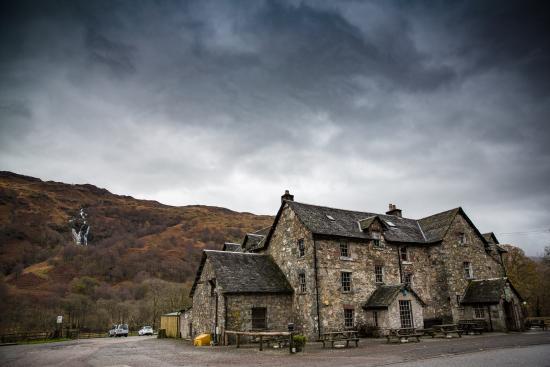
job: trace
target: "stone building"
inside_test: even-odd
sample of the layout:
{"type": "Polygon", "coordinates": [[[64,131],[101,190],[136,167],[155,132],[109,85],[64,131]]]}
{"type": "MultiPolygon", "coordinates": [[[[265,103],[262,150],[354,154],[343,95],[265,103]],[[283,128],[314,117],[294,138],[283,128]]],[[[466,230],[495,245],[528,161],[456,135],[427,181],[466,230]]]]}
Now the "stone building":
{"type": "Polygon", "coordinates": [[[224,243],[223,251],[205,251],[191,293],[193,300],[193,329],[197,332],[208,332],[219,335],[226,329],[259,329],[285,330],[288,323],[292,323],[310,338],[316,339],[322,332],[366,325],[377,326],[382,329],[411,326],[417,327],[475,317],[500,321],[488,324],[495,330],[521,329],[521,298],[507,279],[502,260],[503,250],[493,233],[482,235],[462,209],[457,208],[420,219],[410,219],[402,216],[402,211],[392,204],[385,214],[352,211],[300,203],[287,191],[284,195],[272,226],[246,235],[241,244],[224,243]],[[489,280],[483,286],[494,289],[494,297],[487,303],[470,297],[479,280],[489,280]],[[472,305],[487,304],[490,310],[483,314],[473,312],[472,305]]]}

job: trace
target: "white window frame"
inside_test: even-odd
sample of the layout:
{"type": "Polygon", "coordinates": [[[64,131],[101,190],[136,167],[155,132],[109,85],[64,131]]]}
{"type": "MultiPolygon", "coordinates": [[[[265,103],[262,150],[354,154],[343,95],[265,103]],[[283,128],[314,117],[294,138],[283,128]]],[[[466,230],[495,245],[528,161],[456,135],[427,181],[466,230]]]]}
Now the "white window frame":
{"type": "Polygon", "coordinates": [[[384,269],[384,265],[378,264],[379,265],[375,265],[374,269],[375,281],[376,284],[384,284],[385,273],[384,269]],[[378,281],[378,277],[381,277],[381,281],[378,281]],[[378,269],[380,269],[380,272],[377,272],[378,269]]]}
{"type": "Polygon", "coordinates": [[[351,292],[352,290],[352,272],[348,271],[341,271],[340,274],[340,287],[342,292],[347,293],[351,292]],[[344,280],[344,274],[348,274],[349,276],[349,278],[347,282],[348,283],[347,288],[349,289],[346,289],[346,286],[344,280]]]}
{"type": "Polygon", "coordinates": [[[347,259],[351,257],[351,254],[349,242],[345,241],[341,241],[339,242],[340,256],[341,258],[345,258],[347,259]],[[345,248],[346,255],[343,254],[343,249],[345,248]]]}
{"type": "Polygon", "coordinates": [[[463,264],[463,271],[465,279],[471,280],[469,279],[474,279],[474,275],[472,263],[469,261],[464,261],[463,264]]]}
{"type": "Polygon", "coordinates": [[[305,244],[304,239],[299,239],[297,244],[298,248],[298,257],[301,258],[305,256],[305,244]]]}
{"type": "Polygon", "coordinates": [[[475,304],[472,306],[472,310],[473,318],[476,319],[485,319],[485,308],[483,304],[475,304]]]}
{"type": "Polygon", "coordinates": [[[304,272],[300,272],[298,275],[299,285],[299,289],[300,293],[306,293],[307,291],[307,289],[306,276],[304,272]]]}
{"type": "Polygon", "coordinates": [[[378,248],[383,248],[384,246],[382,242],[382,237],[380,232],[378,231],[372,231],[371,234],[373,245],[373,247],[378,248]]]}

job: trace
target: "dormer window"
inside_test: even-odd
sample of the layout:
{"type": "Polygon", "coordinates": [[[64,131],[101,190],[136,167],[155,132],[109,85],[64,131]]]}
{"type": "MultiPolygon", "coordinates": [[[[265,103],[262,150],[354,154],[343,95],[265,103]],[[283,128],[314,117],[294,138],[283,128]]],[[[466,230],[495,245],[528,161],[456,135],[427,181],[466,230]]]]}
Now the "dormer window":
{"type": "Polygon", "coordinates": [[[375,247],[382,247],[381,239],[381,235],[380,232],[376,231],[372,231],[371,234],[372,239],[374,248],[375,247]]]}

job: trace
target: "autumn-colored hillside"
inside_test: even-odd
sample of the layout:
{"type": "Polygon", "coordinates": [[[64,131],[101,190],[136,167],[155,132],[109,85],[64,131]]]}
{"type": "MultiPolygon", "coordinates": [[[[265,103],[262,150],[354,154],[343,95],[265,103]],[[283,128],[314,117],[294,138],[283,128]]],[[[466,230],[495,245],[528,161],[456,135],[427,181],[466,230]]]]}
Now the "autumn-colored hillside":
{"type": "Polygon", "coordinates": [[[224,241],[239,241],[245,233],[271,225],[273,217],[241,213],[218,207],[198,206],[173,207],[153,201],[140,200],[127,196],[115,195],[106,190],[88,184],[74,185],[48,181],[7,172],[0,172],[0,271],[4,276],[0,291],[29,300],[33,299],[42,302],[46,299],[55,302],[73,294],[85,296],[94,301],[112,299],[126,301],[130,299],[140,301],[140,287],[152,281],[174,284],[187,284],[193,279],[202,248],[220,249],[224,241]],[[77,219],[82,208],[87,215],[86,219],[89,229],[87,246],[76,245],[71,230],[71,220],[77,219]]]}

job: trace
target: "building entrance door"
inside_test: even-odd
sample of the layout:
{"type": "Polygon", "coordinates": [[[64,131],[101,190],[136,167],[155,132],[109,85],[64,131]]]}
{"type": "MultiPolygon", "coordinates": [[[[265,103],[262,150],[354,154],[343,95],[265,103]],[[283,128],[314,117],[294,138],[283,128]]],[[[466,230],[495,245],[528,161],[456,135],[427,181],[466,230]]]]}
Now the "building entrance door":
{"type": "Polygon", "coordinates": [[[504,301],[503,304],[504,311],[506,320],[506,326],[509,331],[517,331],[520,329],[519,328],[516,321],[516,316],[513,303],[504,301]]]}

